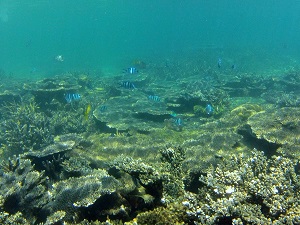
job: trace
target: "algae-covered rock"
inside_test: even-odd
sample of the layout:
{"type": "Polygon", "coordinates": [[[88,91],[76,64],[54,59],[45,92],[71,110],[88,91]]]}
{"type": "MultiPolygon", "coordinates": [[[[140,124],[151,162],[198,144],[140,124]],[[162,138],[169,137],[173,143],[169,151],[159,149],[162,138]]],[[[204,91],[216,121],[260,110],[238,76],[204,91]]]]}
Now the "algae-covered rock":
{"type": "Polygon", "coordinates": [[[127,130],[129,129],[145,131],[150,130],[154,128],[162,128],[164,119],[169,117],[170,111],[166,110],[166,105],[162,102],[156,102],[148,100],[146,96],[141,96],[141,93],[132,93],[127,96],[122,96],[111,98],[94,110],[93,114],[97,120],[101,121],[106,123],[108,127],[113,128],[120,130],[127,130]]]}
{"type": "Polygon", "coordinates": [[[300,108],[294,108],[290,107],[288,108],[272,109],[261,112],[256,114],[249,118],[247,123],[250,125],[252,131],[256,136],[257,138],[266,140],[269,142],[280,144],[289,144],[287,145],[299,144],[300,134],[300,108]]]}
{"type": "Polygon", "coordinates": [[[235,108],[231,111],[231,114],[234,116],[236,116],[242,119],[242,120],[246,120],[247,119],[251,116],[263,110],[261,106],[256,104],[243,104],[235,108]]]}

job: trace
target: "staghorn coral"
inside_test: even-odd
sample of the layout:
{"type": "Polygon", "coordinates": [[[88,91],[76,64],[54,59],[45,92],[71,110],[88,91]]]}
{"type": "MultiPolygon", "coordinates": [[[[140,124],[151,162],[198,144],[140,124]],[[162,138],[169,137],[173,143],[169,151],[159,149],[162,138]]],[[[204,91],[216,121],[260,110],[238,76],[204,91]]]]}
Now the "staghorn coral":
{"type": "MultiPolygon", "coordinates": [[[[47,191],[47,179],[42,172],[35,171],[32,165],[30,160],[26,159],[22,159],[14,157],[13,159],[9,159],[7,163],[5,162],[2,163],[2,173],[0,177],[0,195],[2,196],[0,210],[4,214],[9,213],[3,224],[5,224],[15,216],[19,215],[20,216],[19,220],[21,220],[21,214],[23,214],[23,218],[22,221],[25,221],[25,218],[30,221],[35,221],[39,214],[41,208],[48,202],[49,198],[47,191]]],[[[18,224],[17,222],[12,224],[18,224]]]]}
{"type": "Polygon", "coordinates": [[[59,224],[63,224],[63,218],[65,217],[66,213],[63,211],[57,211],[55,212],[51,215],[49,217],[48,216],[46,222],[42,225],[48,225],[59,224]]]}
{"type": "Polygon", "coordinates": [[[80,108],[76,110],[73,109],[65,110],[50,111],[51,117],[51,124],[53,128],[53,131],[55,135],[61,135],[71,133],[81,133],[86,132],[89,128],[88,122],[84,117],[83,110],[80,108]]]}
{"type": "Polygon", "coordinates": [[[61,165],[63,174],[62,177],[77,177],[86,175],[91,173],[92,172],[92,168],[90,167],[89,163],[85,158],[79,157],[71,157],[70,159],[63,161],[61,165]]]}
{"type": "Polygon", "coordinates": [[[275,157],[271,160],[267,160],[262,152],[254,151],[252,157],[244,157],[243,155],[233,156],[229,162],[225,162],[210,170],[206,176],[201,176],[200,180],[207,186],[203,189],[199,190],[200,194],[195,198],[195,196],[189,197],[185,203],[189,207],[188,214],[192,217],[198,217],[197,221],[203,224],[214,224],[218,223],[225,224],[238,224],[238,220],[248,224],[257,224],[270,223],[279,224],[285,222],[289,224],[295,224],[300,222],[300,214],[298,209],[300,205],[299,195],[300,185],[299,177],[295,172],[294,166],[295,164],[292,160],[279,156],[275,157]]]}
{"type": "Polygon", "coordinates": [[[30,150],[36,150],[53,142],[52,129],[49,118],[43,113],[39,111],[39,108],[33,100],[28,102],[16,103],[8,105],[5,105],[3,112],[4,119],[0,125],[1,137],[1,142],[2,142],[6,152],[4,153],[11,155],[18,154],[26,152],[30,150]]]}
{"type": "MultiPolygon", "coordinates": [[[[0,220],[1,224],[39,224],[60,224],[67,221],[74,223],[79,222],[84,219],[104,221],[107,216],[125,220],[129,220],[129,216],[131,209],[131,204],[135,205],[138,200],[142,199],[151,201],[147,194],[143,194],[141,190],[133,192],[136,186],[130,176],[124,176],[118,180],[108,174],[105,170],[99,169],[90,169],[85,171],[85,174],[76,174],[76,171],[68,171],[70,175],[76,175],[80,177],[72,177],[57,182],[45,176],[46,171],[37,171],[30,160],[15,157],[1,164],[0,189],[0,220]]],[[[79,162],[75,160],[73,163],[79,162]]]]}

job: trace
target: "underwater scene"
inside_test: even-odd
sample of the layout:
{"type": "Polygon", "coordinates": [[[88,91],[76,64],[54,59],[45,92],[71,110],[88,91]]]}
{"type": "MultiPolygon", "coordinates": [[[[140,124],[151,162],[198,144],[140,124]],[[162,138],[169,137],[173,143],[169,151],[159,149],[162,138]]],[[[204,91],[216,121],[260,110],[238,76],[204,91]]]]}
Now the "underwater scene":
{"type": "Polygon", "coordinates": [[[192,0],[188,1],[170,0],[72,0],[0,0],[0,224],[7,225],[120,225],[189,224],[193,225],[300,224],[300,1],[216,0],[192,0]]]}

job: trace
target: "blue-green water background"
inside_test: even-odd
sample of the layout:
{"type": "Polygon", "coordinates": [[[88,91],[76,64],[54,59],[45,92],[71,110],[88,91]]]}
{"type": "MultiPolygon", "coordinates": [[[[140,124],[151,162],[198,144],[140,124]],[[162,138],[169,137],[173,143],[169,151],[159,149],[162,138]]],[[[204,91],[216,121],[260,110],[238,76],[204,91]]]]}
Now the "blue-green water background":
{"type": "Polygon", "coordinates": [[[15,76],[28,78],[32,77],[47,76],[68,71],[87,71],[91,73],[114,74],[130,64],[134,59],[141,59],[147,62],[152,62],[180,56],[205,49],[211,55],[205,60],[205,54],[197,57],[203,57],[203,61],[208,60],[215,64],[219,58],[231,60],[242,68],[249,70],[277,68],[288,66],[297,66],[300,61],[300,1],[269,0],[264,1],[258,0],[232,0],[228,1],[212,0],[207,1],[197,0],[182,1],[178,0],[153,0],[149,1],[133,0],[71,0],[28,0],[24,1],[0,0],[0,67],[1,71],[15,76]],[[65,60],[62,64],[54,60],[56,55],[63,55],[65,60]]]}

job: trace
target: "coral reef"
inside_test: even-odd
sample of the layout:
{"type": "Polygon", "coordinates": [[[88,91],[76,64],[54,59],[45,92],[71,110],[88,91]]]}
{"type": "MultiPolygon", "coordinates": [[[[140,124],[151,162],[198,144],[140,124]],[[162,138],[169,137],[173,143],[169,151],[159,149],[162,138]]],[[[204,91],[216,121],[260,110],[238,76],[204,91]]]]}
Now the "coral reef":
{"type": "Polygon", "coordinates": [[[299,93],[292,92],[290,91],[288,92],[280,90],[281,89],[277,90],[276,89],[274,90],[270,90],[262,95],[262,96],[266,101],[279,107],[296,107],[300,105],[300,102],[299,93]]]}
{"type": "Polygon", "coordinates": [[[93,114],[97,120],[101,121],[106,123],[108,127],[113,128],[120,130],[125,130],[132,129],[144,131],[150,130],[156,128],[163,128],[163,122],[165,118],[170,118],[171,111],[166,110],[166,105],[162,102],[152,102],[147,99],[146,95],[144,99],[141,99],[141,93],[134,91],[129,96],[125,96],[115,97],[110,99],[105,102],[106,109],[103,111],[103,104],[94,110],[93,114]]]}
{"type": "Polygon", "coordinates": [[[274,78],[272,74],[262,73],[258,75],[233,68],[214,68],[196,55],[178,62],[174,59],[156,63],[137,62],[141,70],[136,74],[117,74],[113,76],[92,76],[77,72],[65,74],[33,82],[0,84],[0,156],[8,159],[1,162],[0,183],[0,224],[83,224],[216,224],[300,224],[299,175],[300,139],[299,108],[299,73],[295,70],[274,78]],[[75,94],[78,98],[64,98],[75,94]],[[207,105],[212,106],[211,110],[207,112],[207,105]]]}
{"type": "MultiPolygon", "coordinates": [[[[134,204],[134,196],[138,196],[138,193],[132,194],[136,187],[135,183],[132,181],[131,177],[124,176],[118,180],[102,169],[94,169],[90,168],[83,174],[76,174],[76,171],[69,171],[69,178],[65,179],[61,177],[59,182],[48,178],[44,170],[39,171],[37,166],[32,164],[30,159],[16,158],[10,159],[6,162],[2,162],[0,182],[1,198],[0,212],[3,216],[2,220],[2,224],[8,224],[12,219],[14,224],[19,224],[19,220],[31,224],[35,223],[50,224],[66,221],[75,223],[87,218],[94,220],[103,220],[108,216],[128,220],[131,209],[131,204],[134,204]],[[77,177],[72,177],[75,173],[77,177]],[[11,217],[15,214],[17,216],[11,217]]],[[[147,199],[146,193],[143,199],[147,199]]]]}
{"type": "Polygon", "coordinates": [[[226,82],[226,83],[223,87],[223,89],[227,91],[229,95],[233,97],[246,96],[257,97],[266,92],[267,88],[267,84],[269,84],[269,79],[268,77],[256,76],[255,77],[248,74],[242,74],[244,75],[234,77],[235,79],[231,81],[226,82]]]}
{"type": "Polygon", "coordinates": [[[13,225],[11,224],[18,225],[30,225],[30,224],[23,216],[21,212],[18,212],[14,214],[10,214],[5,212],[0,212],[0,223],[4,225],[13,225]]]}
{"type": "Polygon", "coordinates": [[[65,174],[63,174],[64,171],[62,167],[63,162],[65,162],[66,157],[66,153],[70,151],[74,148],[75,144],[75,142],[71,140],[67,141],[61,142],[55,142],[55,143],[37,151],[32,151],[25,154],[25,157],[31,160],[34,165],[36,170],[40,171],[44,171],[46,175],[47,176],[51,179],[57,180],[62,179],[63,179],[65,174]]]}
{"type": "Polygon", "coordinates": [[[157,171],[157,169],[152,166],[145,163],[140,159],[134,159],[130,157],[127,157],[123,155],[119,155],[111,164],[111,167],[115,167],[116,169],[121,170],[125,172],[139,180],[140,184],[146,187],[150,185],[157,185],[157,183],[159,183],[161,178],[160,177],[159,171],[157,171]]]}
{"type": "Polygon", "coordinates": [[[160,166],[161,170],[162,181],[163,191],[163,198],[160,200],[164,203],[168,203],[176,201],[183,195],[184,191],[184,172],[182,166],[183,163],[186,158],[186,153],[185,149],[179,146],[173,146],[169,145],[164,148],[160,150],[162,165],[160,166]]]}

